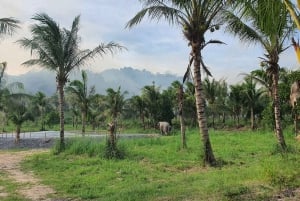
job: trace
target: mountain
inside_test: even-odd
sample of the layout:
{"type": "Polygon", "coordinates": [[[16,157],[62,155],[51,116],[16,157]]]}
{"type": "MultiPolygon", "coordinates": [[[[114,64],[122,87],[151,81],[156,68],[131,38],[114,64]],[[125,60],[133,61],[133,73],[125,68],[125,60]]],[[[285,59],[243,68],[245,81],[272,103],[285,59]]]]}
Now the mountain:
{"type": "MultiPolygon", "coordinates": [[[[106,88],[112,88],[116,91],[119,86],[121,86],[121,91],[128,91],[128,96],[140,95],[141,90],[144,86],[153,84],[153,82],[163,90],[169,87],[171,83],[177,80],[181,81],[183,79],[178,76],[170,74],[156,74],[146,70],[138,70],[131,67],[126,67],[119,69],[111,69],[98,73],[87,70],[88,82],[88,86],[96,86],[96,92],[100,94],[106,94],[106,88]]],[[[26,91],[32,94],[34,94],[39,91],[43,92],[48,96],[53,95],[56,91],[56,87],[55,74],[56,73],[44,70],[40,70],[42,71],[29,72],[25,74],[16,76],[6,75],[6,79],[9,83],[14,82],[19,82],[23,83],[26,91]]],[[[77,79],[81,80],[81,72],[77,72],[70,75],[69,79],[72,80],[77,79]]]]}

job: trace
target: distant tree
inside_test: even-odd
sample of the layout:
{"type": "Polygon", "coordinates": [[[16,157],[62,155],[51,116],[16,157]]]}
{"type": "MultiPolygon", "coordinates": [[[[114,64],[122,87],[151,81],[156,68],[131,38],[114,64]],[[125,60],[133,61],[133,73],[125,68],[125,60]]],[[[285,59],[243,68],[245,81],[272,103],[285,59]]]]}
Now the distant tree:
{"type": "Polygon", "coordinates": [[[87,116],[90,103],[90,101],[92,97],[95,93],[95,86],[90,87],[89,91],[88,88],[88,80],[86,72],[82,70],[81,77],[82,75],[82,80],[74,80],[70,82],[66,89],[66,92],[69,93],[73,94],[75,99],[80,106],[81,113],[82,127],[82,135],[85,135],[85,131],[86,123],[87,116]]]}
{"type": "Polygon", "coordinates": [[[138,113],[139,118],[141,121],[142,125],[145,131],[146,127],[145,120],[146,107],[146,104],[142,97],[137,95],[135,96],[134,96],[129,99],[129,103],[131,108],[137,115],[138,113]]]}
{"type": "Polygon", "coordinates": [[[35,54],[36,58],[24,62],[23,64],[28,66],[37,65],[56,73],[56,79],[59,96],[60,131],[60,137],[61,149],[63,150],[65,145],[64,140],[64,87],[68,79],[70,73],[74,70],[84,65],[89,60],[93,58],[97,55],[102,55],[108,52],[112,53],[123,48],[119,45],[113,42],[106,44],[101,44],[92,50],[79,50],[79,44],[81,40],[78,34],[80,17],[78,15],[73,21],[71,30],[69,30],[62,28],[51,18],[47,14],[41,13],[43,14],[36,14],[32,19],[38,23],[31,27],[31,32],[32,38],[25,38],[18,41],[23,47],[31,50],[32,54],[35,54]]]}
{"type": "Polygon", "coordinates": [[[40,92],[40,91],[36,93],[34,97],[33,95],[32,103],[33,105],[33,109],[35,112],[36,116],[40,117],[41,125],[40,131],[41,130],[45,130],[45,117],[47,106],[48,105],[49,105],[46,95],[42,92],[40,92]]]}
{"type": "Polygon", "coordinates": [[[30,109],[30,100],[28,97],[24,96],[19,96],[18,98],[12,97],[10,97],[10,103],[8,107],[9,114],[9,118],[16,127],[16,143],[19,143],[20,139],[20,134],[23,123],[29,120],[33,121],[34,120],[32,112],[28,109],[30,109]]]}
{"type": "Polygon", "coordinates": [[[255,108],[261,103],[260,99],[264,92],[256,87],[256,83],[252,77],[251,76],[244,78],[244,82],[242,85],[244,95],[245,93],[245,98],[244,102],[250,111],[251,129],[254,130],[256,126],[255,125],[255,108]]]}
{"type": "Polygon", "coordinates": [[[216,103],[219,86],[217,81],[215,79],[209,80],[209,78],[205,78],[203,82],[203,90],[205,99],[207,100],[208,106],[210,109],[212,117],[212,127],[215,128],[215,116],[217,112],[217,110],[216,103]]]}
{"type": "Polygon", "coordinates": [[[142,90],[142,99],[145,101],[148,118],[152,127],[154,128],[159,120],[159,108],[160,110],[159,103],[160,95],[161,95],[158,87],[156,87],[154,82],[153,81],[153,85],[148,85],[143,87],[142,90]]]}
{"type": "Polygon", "coordinates": [[[243,90],[243,86],[241,85],[235,84],[237,85],[230,85],[229,88],[230,88],[229,99],[228,104],[234,117],[236,123],[236,127],[239,127],[240,125],[240,118],[242,111],[244,101],[243,90]]]}

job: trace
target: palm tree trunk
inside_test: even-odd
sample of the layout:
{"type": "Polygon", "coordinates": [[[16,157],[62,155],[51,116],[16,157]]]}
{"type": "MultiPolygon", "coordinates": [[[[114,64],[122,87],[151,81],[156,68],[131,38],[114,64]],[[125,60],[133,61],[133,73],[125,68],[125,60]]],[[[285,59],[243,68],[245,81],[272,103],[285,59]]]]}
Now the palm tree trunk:
{"type": "Polygon", "coordinates": [[[200,63],[201,56],[200,53],[200,43],[193,43],[192,46],[192,52],[194,59],[194,73],[195,93],[196,99],[197,117],[198,123],[200,130],[200,136],[202,133],[202,138],[204,153],[204,164],[208,164],[212,166],[216,166],[216,160],[213,153],[212,147],[210,142],[207,124],[207,121],[205,113],[205,108],[203,96],[203,91],[201,78],[200,63]]]}
{"type": "Polygon", "coordinates": [[[181,143],[182,143],[181,145],[182,149],[186,149],[187,147],[185,131],[185,124],[183,114],[183,97],[184,93],[183,90],[183,86],[181,85],[179,89],[179,115],[181,131],[181,143]]]}
{"type": "Polygon", "coordinates": [[[20,136],[21,126],[19,125],[17,125],[16,132],[16,138],[15,143],[17,143],[17,145],[20,141],[20,136]]]}
{"type": "Polygon", "coordinates": [[[273,84],[273,90],[274,108],[275,126],[275,134],[277,138],[279,144],[282,149],[282,150],[286,150],[287,147],[285,141],[282,129],[280,117],[280,106],[278,92],[278,79],[279,81],[278,75],[279,77],[278,73],[274,73],[272,76],[273,84]]]}
{"type": "Polygon", "coordinates": [[[64,135],[64,93],[63,84],[59,82],[58,84],[59,98],[59,106],[60,122],[60,149],[63,150],[65,146],[64,135]]]}
{"type": "Polygon", "coordinates": [[[83,111],[82,114],[82,136],[85,136],[85,132],[86,120],[86,111],[83,111]]]}
{"type": "Polygon", "coordinates": [[[255,127],[254,122],[254,109],[255,108],[251,107],[251,118],[250,116],[251,120],[251,128],[253,131],[255,127]]]}

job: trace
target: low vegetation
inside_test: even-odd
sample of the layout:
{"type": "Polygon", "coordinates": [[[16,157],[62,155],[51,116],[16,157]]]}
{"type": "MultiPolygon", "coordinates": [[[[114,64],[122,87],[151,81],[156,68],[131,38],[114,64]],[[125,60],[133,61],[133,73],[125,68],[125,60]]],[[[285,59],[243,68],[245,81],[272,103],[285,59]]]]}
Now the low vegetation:
{"type": "Polygon", "coordinates": [[[26,199],[17,192],[17,190],[22,184],[15,183],[8,179],[8,175],[6,173],[2,172],[0,172],[0,200],[3,201],[30,201],[26,199]]]}
{"type": "Polygon", "coordinates": [[[37,155],[24,162],[22,166],[29,171],[33,170],[42,179],[44,183],[53,187],[61,197],[78,198],[84,200],[174,200],[263,200],[275,198],[285,192],[285,196],[291,196],[294,189],[300,187],[300,170],[298,166],[300,159],[300,144],[295,140],[291,130],[286,137],[289,146],[288,152],[282,153],[274,142],[274,136],[271,132],[225,131],[210,131],[219,167],[205,167],[201,161],[201,147],[199,147],[199,136],[196,130],[188,130],[187,135],[188,150],[180,150],[180,136],[177,132],[174,135],[154,138],[134,139],[119,139],[118,144],[125,158],[121,160],[111,160],[105,159],[105,140],[94,138],[76,138],[66,141],[66,151],[58,155],[54,146],[51,152],[37,155]]]}

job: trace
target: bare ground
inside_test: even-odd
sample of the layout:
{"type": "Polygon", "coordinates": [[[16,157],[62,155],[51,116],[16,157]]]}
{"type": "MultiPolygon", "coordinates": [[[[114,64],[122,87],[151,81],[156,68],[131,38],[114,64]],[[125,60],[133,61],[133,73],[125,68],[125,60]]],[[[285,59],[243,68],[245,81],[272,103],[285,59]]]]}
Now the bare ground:
{"type": "MultiPolygon", "coordinates": [[[[41,184],[40,180],[35,177],[31,172],[27,173],[23,172],[20,167],[20,162],[25,159],[25,157],[29,156],[38,152],[45,152],[49,150],[45,150],[39,149],[40,150],[35,149],[35,150],[24,151],[14,152],[0,152],[0,171],[3,171],[7,173],[9,178],[13,181],[18,183],[25,184],[21,186],[17,193],[23,196],[27,199],[35,201],[49,201],[68,200],[66,199],[52,199],[48,197],[54,197],[55,191],[51,187],[41,184]]],[[[8,192],[3,192],[4,188],[0,186],[0,199],[8,196],[8,192]]]]}

